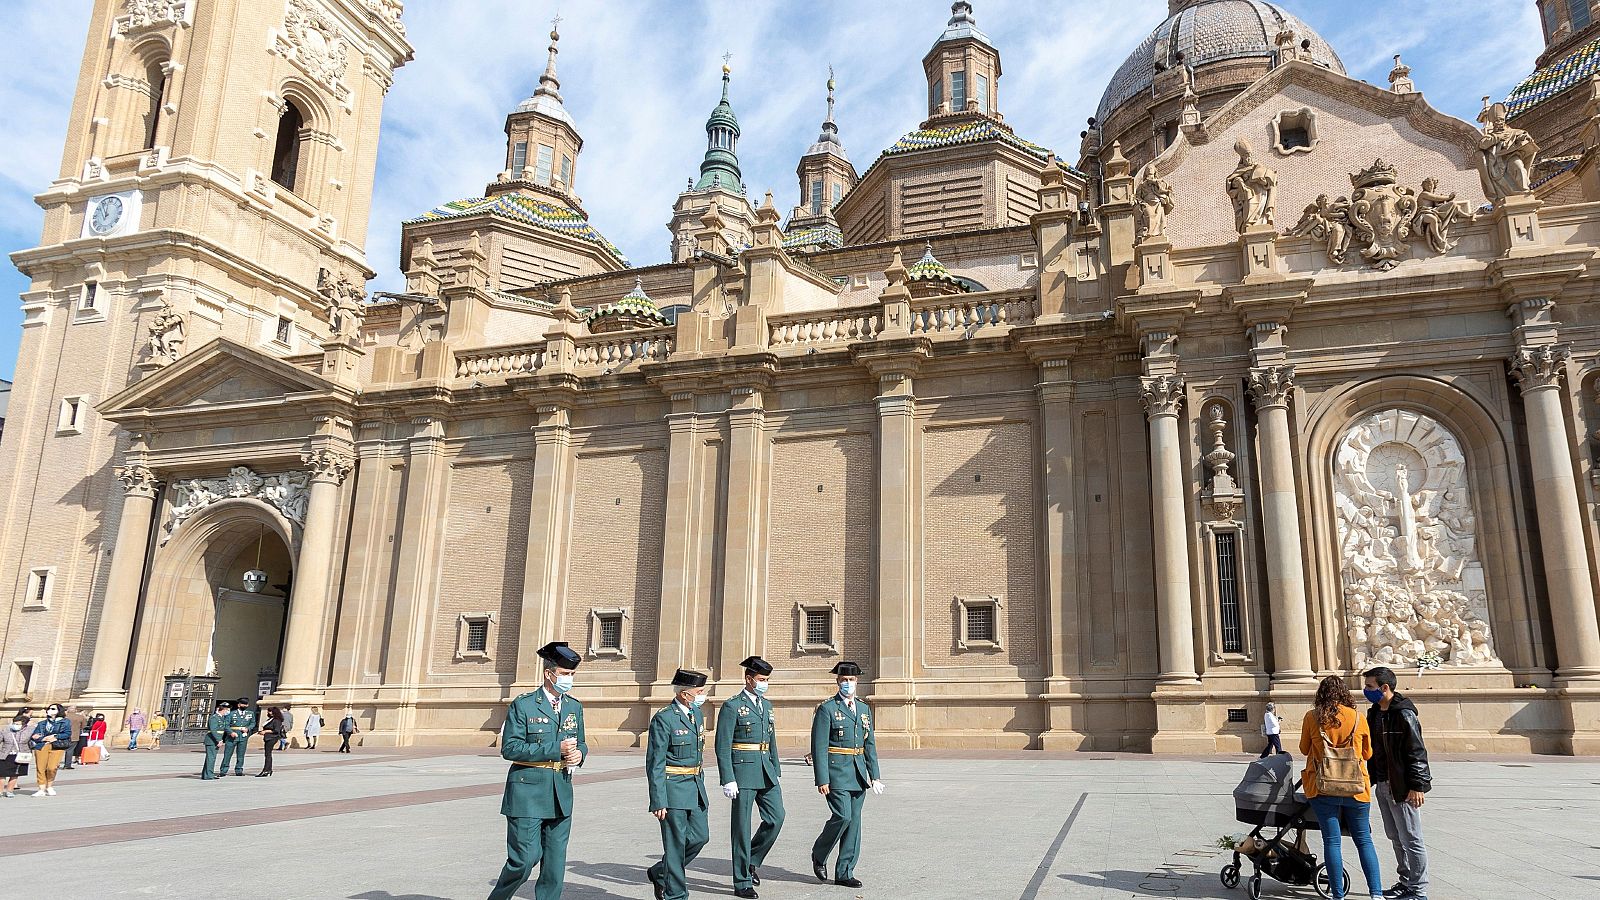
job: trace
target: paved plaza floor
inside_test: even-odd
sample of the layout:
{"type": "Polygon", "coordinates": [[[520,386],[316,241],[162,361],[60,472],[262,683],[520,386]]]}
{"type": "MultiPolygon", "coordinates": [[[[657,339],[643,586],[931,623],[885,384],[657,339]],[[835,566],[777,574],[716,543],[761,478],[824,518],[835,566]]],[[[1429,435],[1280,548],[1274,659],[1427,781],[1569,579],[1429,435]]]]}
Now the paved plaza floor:
{"type": "MultiPolygon", "coordinates": [[[[62,774],[55,798],[0,798],[0,866],[16,875],[57,872],[69,896],[191,898],[226,896],[368,900],[478,900],[486,895],[503,859],[504,820],[497,814],[505,766],[491,751],[363,748],[346,757],[327,749],[278,754],[275,777],[199,781],[200,754],[186,749],[114,753],[108,763],[62,774]]],[[[819,884],[809,875],[808,850],[826,814],[801,759],[784,761],[788,822],[763,872],[760,895],[771,900],[810,898],[1244,898],[1244,888],[1225,889],[1216,874],[1228,855],[1214,847],[1218,837],[1247,830],[1235,822],[1230,791],[1242,774],[1246,757],[1174,759],[1132,754],[885,753],[886,795],[867,799],[860,890],[819,884]]],[[[1600,899],[1600,761],[1545,757],[1436,759],[1436,786],[1424,810],[1436,900],[1600,899]]],[[[640,751],[597,751],[577,778],[577,802],[565,898],[650,898],[642,870],[661,854],[656,821],[648,817],[640,751]]],[[[712,788],[711,842],[690,871],[692,896],[731,896],[727,802],[712,788]]],[[[1268,883],[1264,897],[1313,897],[1310,891],[1268,883]]],[[[1380,838],[1387,885],[1393,881],[1392,854],[1380,838]]],[[[248,771],[256,772],[261,755],[252,749],[248,771]]],[[[534,897],[531,881],[519,896],[534,897]]]]}

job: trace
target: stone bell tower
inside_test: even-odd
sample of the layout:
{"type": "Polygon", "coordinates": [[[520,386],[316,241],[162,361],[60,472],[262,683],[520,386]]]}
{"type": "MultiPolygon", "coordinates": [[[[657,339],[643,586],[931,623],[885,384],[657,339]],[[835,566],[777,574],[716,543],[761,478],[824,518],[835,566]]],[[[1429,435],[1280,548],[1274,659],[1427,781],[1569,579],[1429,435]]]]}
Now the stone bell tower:
{"type": "MultiPolygon", "coordinates": [[[[19,706],[23,695],[60,697],[85,691],[123,494],[159,490],[149,478],[120,483],[112,474],[131,438],[97,416],[96,403],[219,336],[279,357],[315,352],[328,334],[333,299],[318,292],[319,272],[358,283],[371,276],[364,251],[383,101],[397,69],[412,57],[397,0],[95,0],[58,178],[35,198],[45,213],[40,245],[10,257],[32,283],[21,297],[23,320],[15,388],[0,453],[0,656],[5,702],[19,706]]],[[[104,711],[120,691],[122,663],[114,681],[94,693],[104,711]]]]}

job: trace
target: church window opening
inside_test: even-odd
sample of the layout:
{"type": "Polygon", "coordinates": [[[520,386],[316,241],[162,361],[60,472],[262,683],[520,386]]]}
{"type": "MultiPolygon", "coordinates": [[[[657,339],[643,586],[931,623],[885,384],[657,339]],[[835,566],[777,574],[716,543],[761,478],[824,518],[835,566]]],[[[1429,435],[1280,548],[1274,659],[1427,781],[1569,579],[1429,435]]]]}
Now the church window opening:
{"type": "Polygon", "coordinates": [[[938,111],[943,102],[943,79],[933,81],[930,91],[930,107],[934,112],[938,111]]]}
{"type": "Polygon", "coordinates": [[[292,323],[288,317],[278,316],[274,338],[276,342],[285,345],[290,344],[292,323]]]}
{"type": "Polygon", "coordinates": [[[622,617],[616,615],[602,616],[599,621],[599,636],[598,641],[600,649],[620,650],[622,638],[622,617]]]}
{"type": "Polygon", "coordinates": [[[561,158],[560,175],[559,182],[564,187],[570,187],[571,181],[572,160],[570,156],[563,154],[561,158]]]}
{"type": "Polygon", "coordinates": [[[831,610],[825,609],[814,609],[806,611],[805,628],[805,643],[813,645],[824,645],[830,643],[831,633],[831,610]]]}
{"type": "Polygon", "coordinates": [[[1229,530],[1215,534],[1215,544],[1219,606],[1221,625],[1222,651],[1226,653],[1242,653],[1243,649],[1238,582],[1237,534],[1229,530]]]}
{"type": "Polygon", "coordinates": [[[1178,126],[1175,121],[1167,123],[1163,128],[1162,135],[1162,149],[1169,147],[1176,143],[1178,132],[1178,126]]]}
{"type": "Polygon", "coordinates": [[[950,77],[952,110],[958,112],[965,110],[966,106],[966,72],[951,72],[950,77]]]}
{"type": "Polygon", "coordinates": [[[1001,598],[997,596],[982,596],[978,597],[956,597],[957,607],[958,650],[991,650],[1001,647],[1002,622],[1001,618],[1002,606],[1001,598]]]}
{"type": "Polygon", "coordinates": [[[1298,126],[1287,126],[1280,133],[1280,144],[1283,150],[1290,150],[1300,147],[1310,147],[1310,140],[1308,132],[1304,125],[1298,126]]]}
{"type": "Polygon", "coordinates": [[[69,434],[81,433],[85,411],[85,398],[78,396],[69,396],[62,399],[58,414],[57,432],[69,434]]]}
{"type": "Polygon", "coordinates": [[[980,112],[987,113],[990,111],[988,82],[988,78],[982,74],[977,74],[975,77],[975,92],[979,110],[980,112]]]}
{"type": "Polygon", "coordinates": [[[480,653],[487,651],[489,624],[484,618],[467,622],[467,633],[465,641],[467,652],[480,653]]]}
{"type": "Polygon", "coordinates": [[[9,697],[18,697],[26,699],[31,695],[31,684],[34,664],[30,661],[17,661],[13,663],[12,686],[7,692],[9,697]]]}
{"type": "Polygon", "coordinates": [[[150,65],[147,76],[150,91],[149,104],[145,118],[145,129],[143,146],[146,150],[156,146],[158,128],[163,104],[167,81],[163,63],[150,65]]]}
{"type": "Polygon", "coordinates": [[[85,283],[79,302],[78,312],[92,312],[97,309],[98,299],[98,283],[90,281],[85,283]]]}
{"type": "Polygon", "coordinates": [[[1588,26],[1591,21],[1591,12],[1589,4],[1590,0],[1568,0],[1569,14],[1573,32],[1576,32],[1588,26]]]}
{"type": "Polygon", "coordinates": [[[52,598],[54,578],[56,570],[54,566],[34,568],[30,570],[25,605],[25,609],[36,610],[48,609],[52,598]]]}
{"type": "Polygon", "coordinates": [[[993,642],[995,635],[994,609],[990,606],[975,606],[968,609],[967,614],[967,625],[969,640],[993,642]]]}
{"type": "Polygon", "coordinates": [[[627,617],[627,611],[622,608],[596,608],[591,610],[588,654],[591,656],[626,657],[626,650],[624,644],[624,622],[627,617]]]}
{"type": "Polygon", "coordinates": [[[540,144],[537,149],[535,179],[538,184],[550,185],[552,174],[553,148],[547,145],[540,144]]]}
{"type": "Polygon", "coordinates": [[[838,183],[834,183],[832,186],[831,201],[831,206],[837,206],[842,198],[842,185],[838,183]]]}
{"type": "Polygon", "coordinates": [[[271,172],[272,181],[293,192],[296,188],[297,179],[303,140],[302,133],[305,123],[304,117],[298,106],[292,101],[286,101],[284,112],[280,118],[276,139],[271,172]]]}
{"type": "Polygon", "coordinates": [[[461,614],[457,620],[457,633],[455,657],[456,661],[473,660],[490,660],[493,656],[491,647],[494,637],[494,614],[484,612],[461,614]]]}
{"type": "Polygon", "coordinates": [[[824,185],[821,179],[811,181],[811,210],[812,214],[821,214],[823,207],[823,191],[824,185]]]}
{"type": "Polygon", "coordinates": [[[1559,15],[1558,0],[1545,0],[1543,7],[1543,21],[1546,39],[1551,39],[1559,28],[1559,15]]]}
{"type": "Polygon", "coordinates": [[[510,169],[513,178],[522,178],[523,171],[527,168],[528,146],[527,141],[518,141],[513,146],[512,157],[510,169]]]}
{"type": "Polygon", "coordinates": [[[831,653],[837,650],[837,608],[834,604],[825,602],[796,602],[795,607],[796,620],[795,649],[797,653],[831,653]]]}

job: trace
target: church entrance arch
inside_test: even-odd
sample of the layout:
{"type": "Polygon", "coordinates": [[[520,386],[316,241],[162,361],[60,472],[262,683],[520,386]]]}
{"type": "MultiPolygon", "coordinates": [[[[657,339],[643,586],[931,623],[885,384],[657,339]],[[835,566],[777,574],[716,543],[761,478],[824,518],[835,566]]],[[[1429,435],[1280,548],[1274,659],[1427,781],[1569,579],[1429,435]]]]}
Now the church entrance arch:
{"type": "Polygon", "coordinates": [[[240,498],[218,501],[177,525],[170,539],[156,550],[136,632],[129,704],[153,707],[167,675],[181,672],[218,675],[217,698],[258,697],[258,681],[271,680],[276,687],[293,576],[297,529],[272,507],[256,499],[240,498]]]}

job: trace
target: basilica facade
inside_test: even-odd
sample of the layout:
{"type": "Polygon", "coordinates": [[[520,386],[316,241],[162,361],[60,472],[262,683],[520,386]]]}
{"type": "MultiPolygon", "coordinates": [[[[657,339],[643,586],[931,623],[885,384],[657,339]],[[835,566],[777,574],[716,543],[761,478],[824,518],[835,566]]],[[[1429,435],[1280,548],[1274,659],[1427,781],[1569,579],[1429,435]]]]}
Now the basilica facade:
{"type": "Polygon", "coordinates": [[[579,695],[595,744],[635,745],[678,666],[710,672],[715,696],[736,690],[748,654],[773,662],[779,731],[800,735],[838,660],[859,661],[885,746],[1191,752],[1254,749],[1268,699],[1293,721],[1323,675],[1387,664],[1428,711],[1430,745],[1449,750],[1599,753],[1600,280],[1588,276],[1600,237],[1600,32],[1583,0],[1542,0],[1548,51],[1518,90],[1468,123],[1433,109],[1398,56],[1385,88],[1354,79],[1312,26],[1266,0],[1169,0],[1169,16],[1120,66],[1070,158],[1025,139],[1004,118],[1001,53],[964,0],[927,24],[926,109],[905,111],[911,131],[857,169],[829,80],[818,138],[798,156],[795,204],[749,193],[739,166],[738,79],[707,90],[706,153],[670,211],[662,264],[632,265],[581,206],[583,130],[564,104],[555,30],[536,90],[506,116],[505,164],[478,196],[443,202],[403,223],[404,292],[367,296],[363,245],[383,98],[410,53],[400,0],[97,0],[60,177],[37,198],[47,213],[41,246],[11,256],[30,279],[16,385],[0,450],[0,648],[7,708],[71,697],[102,712],[155,707],[178,675],[215,677],[217,695],[356,714],[369,744],[492,744],[508,701],[539,683],[538,646],[563,639],[583,654],[579,695]]]}

